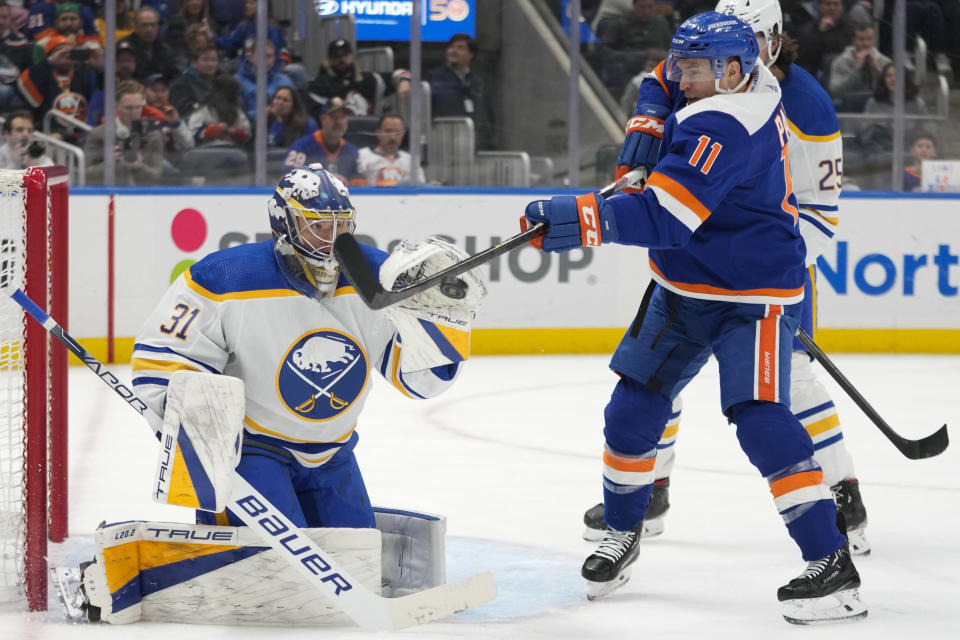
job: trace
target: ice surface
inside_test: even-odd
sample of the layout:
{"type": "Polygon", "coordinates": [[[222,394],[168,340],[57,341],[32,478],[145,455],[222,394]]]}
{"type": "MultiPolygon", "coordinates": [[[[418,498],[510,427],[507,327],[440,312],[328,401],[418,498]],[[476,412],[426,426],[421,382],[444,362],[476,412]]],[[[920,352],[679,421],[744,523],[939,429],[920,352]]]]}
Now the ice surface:
{"type": "MultiPolygon", "coordinates": [[[[580,539],[582,512],[599,500],[602,409],[616,380],[601,356],[475,357],[451,392],[433,401],[412,401],[379,382],[360,422],[358,456],[374,504],[447,514],[448,579],[492,569],[500,590],[495,602],[446,620],[399,632],[406,638],[751,638],[794,637],[859,639],[960,638],[960,534],[960,445],[955,443],[937,458],[917,462],[905,459],[822,372],[821,377],[837,401],[869,514],[868,536],[874,552],[856,562],[863,579],[862,595],[871,612],[864,623],[801,628],[786,624],[780,616],[775,590],[805,567],[773,506],[766,484],[746,461],[720,412],[715,363],[711,362],[686,391],[665,534],[643,542],[631,582],[603,600],[587,603],[578,567],[594,546],[580,539]]],[[[143,519],[192,521],[189,511],[150,502],[155,442],[142,421],[87,369],[71,368],[70,541],[50,548],[53,563],[75,562],[92,556],[92,531],[101,520],[143,519]]],[[[960,356],[867,356],[837,355],[834,360],[893,427],[907,437],[923,437],[945,423],[960,426],[960,356]]],[[[81,638],[193,639],[386,637],[355,628],[295,629],[144,624],[129,627],[65,624],[52,600],[49,613],[0,612],[0,637],[12,640],[55,640],[81,638]]],[[[118,365],[114,372],[129,379],[129,369],[118,365]]]]}

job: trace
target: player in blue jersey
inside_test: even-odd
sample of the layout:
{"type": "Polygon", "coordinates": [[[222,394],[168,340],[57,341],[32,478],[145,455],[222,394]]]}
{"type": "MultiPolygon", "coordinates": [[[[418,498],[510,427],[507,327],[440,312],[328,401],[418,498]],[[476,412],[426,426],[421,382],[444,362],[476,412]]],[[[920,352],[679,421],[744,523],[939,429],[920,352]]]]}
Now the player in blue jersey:
{"type": "MultiPolygon", "coordinates": [[[[793,63],[797,55],[796,44],[782,32],[782,13],[777,0],[721,0],[716,7],[717,12],[738,16],[752,26],[758,38],[761,59],[780,83],[790,131],[789,148],[790,171],[800,211],[800,230],[806,245],[807,278],[801,326],[809,335],[814,335],[816,300],[815,261],[832,244],[839,219],[838,209],[842,170],[842,145],[838,122],[830,96],[807,71],[793,63]]],[[[867,554],[871,550],[864,533],[867,520],[851,456],[847,450],[835,404],[813,371],[812,358],[795,338],[792,362],[791,408],[813,439],[816,459],[824,471],[824,482],[830,487],[846,526],[852,554],[867,554]]],[[[640,165],[652,170],[656,163],[663,128],[660,117],[684,105],[685,96],[676,83],[665,79],[662,65],[642,81],[634,117],[630,120],[618,167],[618,176],[640,165]]],[[[654,489],[644,525],[644,536],[663,532],[663,519],[669,507],[669,480],[675,459],[674,448],[680,420],[679,400],[659,445],[654,489]]],[[[598,540],[605,528],[602,503],[589,509],[584,516],[586,540],[598,540]]]]}
{"type": "Polygon", "coordinates": [[[759,47],[751,27],[738,18],[708,11],[686,20],[673,36],[663,75],[685,92],[685,105],[665,118],[660,153],[643,192],[603,200],[596,194],[532,202],[526,207],[524,224],[546,222],[549,226],[537,243],[545,251],[557,252],[609,242],[649,247],[650,266],[658,286],[613,356],[611,366],[621,377],[604,412],[603,490],[607,531],[597,550],[586,559],[582,568],[590,597],[601,596],[625,582],[639,551],[640,531],[652,491],[658,444],[672,410],[672,401],[713,354],[719,363],[722,410],[736,426],[740,446],[767,481],[787,529],[809,564],[805,572],[777,591],[786,620],[799,623],[864,617],[867,612],[856,591],[861,582],[837,523],[836,508],[813,454],[813,442],[789,408],[792,339],[800,320],[805,277],[803,241],[798,230],[799,211],[791,183],[787,143],[789,131],[778,82],[764,65],[756,63],[759,47]]]}

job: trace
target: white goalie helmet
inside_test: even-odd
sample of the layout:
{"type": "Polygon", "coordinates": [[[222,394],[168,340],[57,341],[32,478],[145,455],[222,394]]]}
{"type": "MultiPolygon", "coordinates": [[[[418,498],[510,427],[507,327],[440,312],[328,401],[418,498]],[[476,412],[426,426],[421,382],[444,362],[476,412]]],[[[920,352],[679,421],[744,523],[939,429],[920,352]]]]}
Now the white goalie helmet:
{"type": "Polygon", "coordinates": [[[338,234],[354,231],[356,224],[356,211],[350,201],[348,189],[339,178],[324,169],[319,162],[289,170],[282,176],[274,194],[268,202],[268,211],[279,265],[290,283],[303,294],[321,300],[333,294],[339,278],[339,265],[333,253],[333,244],[338,234]]]}
{"type": "Polygon", "coordinates": [[[781,48],[781,44],[778,40],[776,50],[773,49],[773,37],[783,34],[783,22],[782,11],[778,0],[719,0],[714,11],[728,15],[732,15],[741,19],[751,26],[756,34],[765,38],[767,51],[769,59],[767,66],[772,66],[779,55],[781,48]]]}

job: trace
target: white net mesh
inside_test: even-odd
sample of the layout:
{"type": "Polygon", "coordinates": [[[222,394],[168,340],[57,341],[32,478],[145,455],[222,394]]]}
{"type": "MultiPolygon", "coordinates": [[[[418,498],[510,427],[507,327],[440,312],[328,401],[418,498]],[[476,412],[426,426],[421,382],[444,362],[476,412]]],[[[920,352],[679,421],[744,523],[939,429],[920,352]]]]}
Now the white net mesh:
{"type": "Polygon", "coordinates": [[[24,314],[19,307],[5,292],[25,285],[25,213],[22,187],[23,171],[0,171],[0,288],[4,293],[0,298],[0,555],[0,602],[21,599],[24,592],[26,524],[25,477],[25,369],[21,357],[26,323],[24,314]]]}

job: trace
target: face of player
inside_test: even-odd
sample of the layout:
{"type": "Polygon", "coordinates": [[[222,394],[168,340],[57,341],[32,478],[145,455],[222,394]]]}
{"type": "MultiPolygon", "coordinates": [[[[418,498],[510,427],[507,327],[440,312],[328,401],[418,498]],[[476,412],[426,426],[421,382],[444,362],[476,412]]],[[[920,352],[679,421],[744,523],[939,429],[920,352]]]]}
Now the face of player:
{"type": "Polygon", "coordinates": [[[378,147],[381,152],[389,154],[395,154],[399,148],[405,132],[402,118],[385,118],[376,133],[379,142],[378,147]]]}
{"type": "Polygon", "coordinates": [[[133,121],[140,118],[145,102],[145,97],[137,92],[132,94],[124,94],[117,102],[117,118],[125,127],[130,127],[133,121]]]}
{"type": "Polygon", "coordinates": [[[321,219],[312,220],[297,216],[295,219],[297,224],[299,239],[301,243],[314,251],[327,255],[331,255],[334,240],[338,235],[349,232],[351,228],[350,221],[346,220],[321,219]]]}
{"type": "MultiPolygon", "coordinates": [[[[671,69],[671,79],[678,80],[680,89],[684,92],[688,102],[710,97],[717,94],[716,80],[710,60],[703,58],[680,58],[675,63],[676,69],[671,69]]],[[[725,90],[734,89],[743,77],[739,71],[739,64],[735,62],[727,62],[725,69],[725,76],[719,80],[720,88],[725,90]]]]}
{"type": "Polygon", "coordinates": [[[321,123],[323,135],[325,140],[330,141],[338,140],[343,137],[347,130],[349,119],[349,115],[346,109],[337,109],[331,112],[321,115],[321,123]]]}
{"type": "Polygon", "coordinates": [[[6,32],[9,27],[10,21],[10,6],[0,6],[0,34],[6,32]]]}

